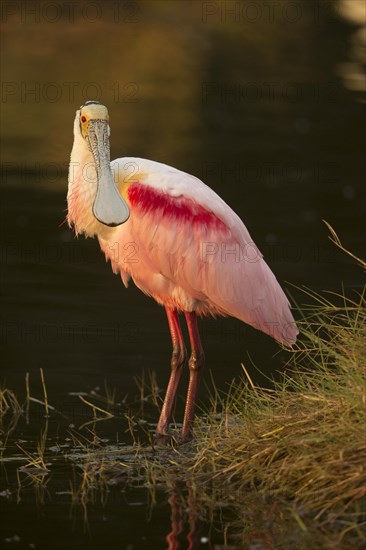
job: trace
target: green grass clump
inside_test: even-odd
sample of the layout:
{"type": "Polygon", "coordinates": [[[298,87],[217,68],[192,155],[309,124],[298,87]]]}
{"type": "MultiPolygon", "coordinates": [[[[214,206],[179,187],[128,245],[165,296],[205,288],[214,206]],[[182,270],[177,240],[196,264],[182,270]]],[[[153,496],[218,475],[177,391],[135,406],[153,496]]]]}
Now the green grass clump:
{"type": "Polygon", "coordinates": [[[243,382],[233,386],[224,400],[216,399],[212,414],[197,421],[195,432],[197,451],[189,466],[191,475],[200,473],[222,485],[230,486],[236,494],[244,494],[250,486],[273,497],[286,498],[290,504],[324,524],[340,523],[346,529],[359,529],[366,516],[366,378],[366,320],[365,297],[363,294],[357,301],[344,299],[339,307],[316,295],[320,307],[302,322],[301,331],[306,340],[295,350],[291,370],[271,389],[258,388],[253,385],[247,373],[243,382]]]}

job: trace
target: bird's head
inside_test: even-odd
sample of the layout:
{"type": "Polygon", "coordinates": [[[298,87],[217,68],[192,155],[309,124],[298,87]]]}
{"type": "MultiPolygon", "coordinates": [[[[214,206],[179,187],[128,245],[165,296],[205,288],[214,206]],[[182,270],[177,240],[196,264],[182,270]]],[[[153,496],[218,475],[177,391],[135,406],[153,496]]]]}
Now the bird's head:
{"type": "Polygon", "coordinates": [[[97,175],[97,190],[93,206],[93,214],[98,221],[103,224],[112,227],[120,225],[128,220],[130,212],[127,204],[122,197],[115,184],[110,165],[110,152],[109,139],[110,133],[108,109],[97,101],[88,101],[76,111],[74,127],[74,134],[83,140],[93,157],[97,175]]]}
{"type": "Polygon", "coordinates": [[[109,116],[107,108],[103,105],[96,101],[88,101],[83,105],[81,106],[78,112],[79,114],[78,120],[81,134],[84,139],[88,139],[88,134],[90,130],[94,126],[99,122],[108,130],[108,137],[110,132],[109,127],[109,116]]]}

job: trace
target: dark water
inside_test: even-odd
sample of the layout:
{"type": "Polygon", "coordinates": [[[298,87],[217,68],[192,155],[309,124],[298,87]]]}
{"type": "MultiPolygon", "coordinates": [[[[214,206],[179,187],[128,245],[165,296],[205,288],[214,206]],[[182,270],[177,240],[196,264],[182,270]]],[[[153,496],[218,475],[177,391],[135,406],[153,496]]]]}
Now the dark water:
{"type": "MultiPolygon", "coordinates": [[[[152,406],[141,412],[138,405],[139,391],[135,378],[155,371],[160,389],[164,388],[169,374],[170,342],[164,311],[132,286],[127,291],[105,263],[96,242],[74,237],[65,224],[66,167],[72,144],[72,124],[75,110],[83,101],[97,97],[109,106],[112,132],[111,156],[136,155],[162,161],[197,175],[214,188],[241,216],[275,274],[299,305],[311,300],[292,285],[323,291],[358,291],[364,282],[360,269],[329,242],[323,218],[333,226],[347,248],[364,257],[364,95],[353,84],[361,67],[354,55],[358,37],[357,14],[339,2],[337,15],[327,3],[298,1],[296,14],[285,1],[270,18],[263,3],[257,2],[258,18],[245,11],[246,2],[233,2],[235,16],[224,11],[225,2],[179,2],[172,4],[154,2],[102,3],[100,19],[79,12],[72,23],[65,11],[54,22],[39,2],[39,20],[16,11],[5,16],[3,59],[6,86],[3,90],[1,241],[1,382],[21,398],[25,398],[25,374],[30,373],[31,394],[42,400],[39,368],[44,370],[50,403],[67,416],[67,421],[51,413],[47,444],[51,448],[58,438],[65,443],[70,423],[80,424],[92,413],[72,393],[115,387],[117,402],[130,403],[136,416],[155,423],[158,415],[152,406]],[[70,81],[75,83],[73,97],[66,93],[70,81]]],[[[2,497],[0,546],[23,548],[99,548],[107,539],[109,548],[166,548],[172,508],[164,491],[159,492],[157,504],[150,513],[148,489],[130,483],[114,492],[105,508],[100,504],[88,505],[89,535],[79,508],[74,518],[70,510],[70,495],[56,493],[67,489],[72,467],[50,453],[52,477],[44,504],[37,504],[33,488],[25,492],[17,504],[15,471],[19,463],[2,463],[1,492],[10,488],[11,498],[2,497]],[[15,534],[21,541],[4,542],[15,534]]],[[[206,355],[206,386],[214,382],[221,391],[241,372],[240,363],[244,362],[256,383],[269,383],[252,366],[252,362],[268,376],[281,369],[289,357],[271,340],[234,319],[206,319],[200,324],[206,355]]],[[[22,420],[6,443],[5,458],[19,451],[14,444],[22,438],[31,447],[45,423],[42,407],[32,404],[32,420],[28,426],[22,420]]],[[[120,421],[101,422],[96,429],[99,437],[132,445],[121,408],[120,421]]],[[[223,532],[211,535],[208,522],[201,525],[195,547],[223,544],[223,532]]],[[[185,377],[176,413],[178,422],[182,415],[185,377]]],[[[202,387],[202,403],[208,402],[208,388],[202,387]]],[[[179,548],[187,548],[185,527],[179,548]]]]}

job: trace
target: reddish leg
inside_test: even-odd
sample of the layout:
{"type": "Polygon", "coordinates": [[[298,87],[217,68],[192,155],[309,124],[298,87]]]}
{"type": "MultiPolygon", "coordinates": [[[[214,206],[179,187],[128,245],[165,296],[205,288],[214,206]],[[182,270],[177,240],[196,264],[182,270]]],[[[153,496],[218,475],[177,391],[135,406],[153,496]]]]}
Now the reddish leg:
{"type": "Polygon", "coordinates": [[[163,405],[157,427],[157,435],[169,435],[169,423],[171,419],[174,402],[182,370],[186,357],[186,352],[180,326],[177,311],[166,308],[166,312],[168,320],[172,343],[173,348],[171,360],[171,373],[163,405]]]}
{"type": "Polygon", "coordinates": [[[189,361],[190,376],[187,396],[184,417],[182,432],[183,439],[190,439],[195,413],[195,406],[198,393],[199,385],[204,365],[204,354],[200,338],[197,322],[197,318],[195,312],[185,312],[186,319],[191,347],[191,355],[189,361]]]}

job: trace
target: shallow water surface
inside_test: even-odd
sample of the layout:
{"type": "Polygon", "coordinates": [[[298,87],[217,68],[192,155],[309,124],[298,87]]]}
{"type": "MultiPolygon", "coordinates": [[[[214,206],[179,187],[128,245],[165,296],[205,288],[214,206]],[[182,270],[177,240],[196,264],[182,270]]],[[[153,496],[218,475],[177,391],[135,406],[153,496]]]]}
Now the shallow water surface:
{"type": "MultiPolygon", "coordinates": [[[[6,414],[3,419],[3,451],[0,458],[1,476],[0,500],[2,513],[0,532],[2,547],[31,548],[99,548],[108,541],[108,548],[178,548],[180,543],[190,540],[194,548],[207,548],[209,544],[223,544],[223,515],[227,512],[218,504],[209,522],[198,508],[193,488],[182,485],[169,471],[169,464],[175,452],[172,448],[155,448],[148,445],[149,433],[153,432],[154,424],[131,420],[141,416],[141,403],[127,405],[114,402],[114,406],[103,405],[119,417],[106,419],[104,413],[97,412],[98,422],[87,405],[82,411],[78,397],[72,394],[69,398],[69,410],[64,413],[55,410],[51,404],[47,416],[44,405],[31,400],[25,408],[28,412],[19,416],[6,414]],[[148,474],[145,467],[148,462],[152,465],[156,459],[166,462],[167,474],[164,483],[155,481],[152,472],[148,474]],[[14,516],[23,518],[21,522],[13,523],[14,516]],[[114,543],[109,538],[112,527],[114,543]],[[130,424],[124,417],[126,413],[131,419],[130,424]],[[133,438],[135,445],[127,444],[133,438]],[[142,448],[137,441],[144,443],[142,448]]],[[[103,398],[95,392],[81,397],[102,408],[103,398]]],[[[152,407],[147,396],[144,415],[148,416],[152,407]]]]}

